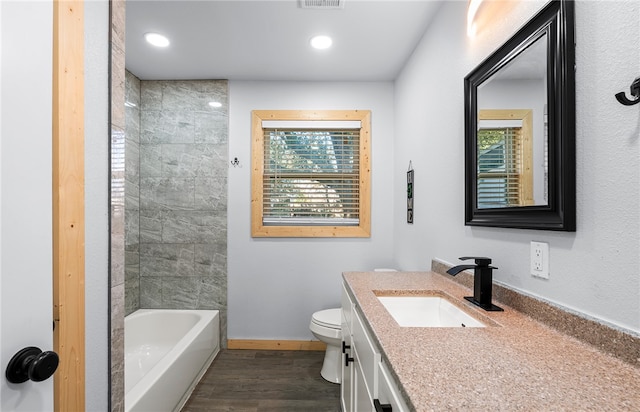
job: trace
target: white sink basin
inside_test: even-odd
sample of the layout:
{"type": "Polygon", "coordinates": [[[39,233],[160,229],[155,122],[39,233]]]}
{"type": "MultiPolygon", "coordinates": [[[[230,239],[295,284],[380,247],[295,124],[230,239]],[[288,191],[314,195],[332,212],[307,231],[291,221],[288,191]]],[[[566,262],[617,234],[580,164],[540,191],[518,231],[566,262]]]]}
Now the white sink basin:
{"type": "Polygon", "coordinates": [[[445,298],[438,296],[378,296],[378,298],[383,305],[401,327],[484,327],[485,325],[451,303],[445,298]]]}

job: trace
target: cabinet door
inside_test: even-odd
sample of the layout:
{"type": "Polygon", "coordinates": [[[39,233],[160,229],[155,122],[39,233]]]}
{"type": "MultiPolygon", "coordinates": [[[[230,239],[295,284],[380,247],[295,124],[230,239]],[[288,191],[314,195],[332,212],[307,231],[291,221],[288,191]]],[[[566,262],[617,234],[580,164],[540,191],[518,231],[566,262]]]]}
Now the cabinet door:
{"type": "Polygon", "coordinates": [[[362,368],[358,359],[353,364],[353,370],[354,372],[352,390],[353,390],[354,412],[375,412],[373,404],[373,398],[366,384],[366,382],[362,368]]]}
{"type": "MultiPolygon", "coordinates": [[[[341,359],[342,379],[340,391],[341,395],[340,401],[341,401],[342,412],[357,412],[353,405],[353,387],[354,363],[350,362],[346,363],[346,359],[353,356],[353,351],[348,347],[343,354],[341,359]]],[[[342,328],[343,334],[343,340],[346,346],[351,346],[352,342],[351,335],[349,329],[345,328],[344,315],[342,328]]]]}
{"type": "Polygon", "coordinates": [[[378,367],[379,386],[378,387],[378,398],[381,404],[389,404],[392,408],[392,412],[404,412],[409,411],[409,409],[401,395],[393,377],[383,362],[379,362],[378,367]]]}
{"type": "Polygon", "coordinates": [[[377,396],[377,366],[381,359],[379,351],[369,334],[361,318],[361,315],[358,310],[354,310],[353,315],[353,330],[352,328],[353,341],[352,348],[353,348],[359,364],[362,369],[367,385],[370,390],[373,397],[377,396]]]}

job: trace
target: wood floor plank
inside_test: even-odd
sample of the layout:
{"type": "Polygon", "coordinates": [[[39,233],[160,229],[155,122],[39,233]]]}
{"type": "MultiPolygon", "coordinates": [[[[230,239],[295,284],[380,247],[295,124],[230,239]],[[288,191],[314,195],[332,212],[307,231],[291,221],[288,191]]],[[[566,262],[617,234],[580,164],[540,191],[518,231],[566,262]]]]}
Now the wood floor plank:
{"type": "Polygon", "coordinates": [[[340,412],[339,406],[334,405],[330,405],[325,402],[313,401],[301,401],[279,400],[269,400],[259,402],[258,412],[305,412],[309,411],[318,412],[340,412]]]}
{"type": "Polygon", "coordinates": [[[326,381],[319,375],[325,352],[311,351],[272,351],[250,350],[222,350],[194,391],[182,412],[215,412],[219,411],[258,412],[298,412],[303,411],[336,412],[340,410],[339,402],[340,386],[326,381]]]}

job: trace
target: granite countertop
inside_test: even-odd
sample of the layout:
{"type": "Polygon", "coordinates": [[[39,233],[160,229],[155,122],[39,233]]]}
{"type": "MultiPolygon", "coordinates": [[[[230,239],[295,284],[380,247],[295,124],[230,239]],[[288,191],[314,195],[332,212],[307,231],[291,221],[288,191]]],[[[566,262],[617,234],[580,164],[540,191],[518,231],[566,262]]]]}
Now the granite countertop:
{"type": "Polygon", "coordinates": [[[417,411],[467,410],[472,411],[587,411],[640,411],[640,369],[555,330],[499,302],[505,312],[487,312],[462,299],[474,293],[442,275],[432,272],[345,272],[343,276],[354,301],[365,318],[365,322],[381,350],[383,359],[395,376],[405,401],[417,411]],[[427,294],[431,291],[442,291],[454,302],[485,324],[486,328],[422,328],[400,327],[377,299],[376,294],[405,294],[416,291],[427,294]]]}

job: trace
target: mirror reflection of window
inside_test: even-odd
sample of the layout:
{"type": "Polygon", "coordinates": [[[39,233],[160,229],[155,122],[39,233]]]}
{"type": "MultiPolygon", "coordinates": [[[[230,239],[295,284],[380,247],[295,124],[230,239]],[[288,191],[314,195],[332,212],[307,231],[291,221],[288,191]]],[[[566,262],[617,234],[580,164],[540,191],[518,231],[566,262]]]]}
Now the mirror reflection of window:
{"type": "Polygon", "coordinates": [[[531,125],[532,110],[480,110],[479,115],[477,138],[477,208],[482,209],[534,205],[534,199],[532,134],[531,125]]]}
{"type": "Polygon", "coordinates": [[[524,205],[527,197],[522,184],[522,147],[521,143],[522,127],[504,127],[502,128],[480,129],[478,133],[478,182],[477,186],[478,194],[478,208],[504,207],[524,205]]]}

